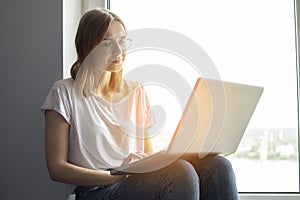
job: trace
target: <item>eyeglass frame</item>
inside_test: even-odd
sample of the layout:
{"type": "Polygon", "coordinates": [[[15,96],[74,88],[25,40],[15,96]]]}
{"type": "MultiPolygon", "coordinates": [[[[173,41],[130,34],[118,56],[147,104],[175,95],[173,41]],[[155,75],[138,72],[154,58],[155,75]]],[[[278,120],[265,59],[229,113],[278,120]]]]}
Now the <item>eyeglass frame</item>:
{"type": "Polygon", "coordinates": [[[108,38],[103,39],[100,43],[101,46],[105,48],[110,48],[110,50],[114,49],[116,44],[120,47],[122,51],[126,51],[129,47],[131,44],[133,40],[129,38],[126,36],[120,36],[122,37],[112,38],[114,37],[108,38]],[[125,43],[126,48],[122,45],[125,45],[121,43],[119,43],[123,41],[128,42],[128,47],[125,43]],[[109,45],[110,46],[105,46],[105,45],[109,45]]]}

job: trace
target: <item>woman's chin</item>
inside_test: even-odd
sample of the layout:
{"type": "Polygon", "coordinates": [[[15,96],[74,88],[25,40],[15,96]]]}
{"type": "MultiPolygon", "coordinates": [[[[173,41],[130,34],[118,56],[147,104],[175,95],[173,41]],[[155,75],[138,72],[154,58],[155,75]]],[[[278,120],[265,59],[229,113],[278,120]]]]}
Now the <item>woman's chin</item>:
{"type": "Polygon", "coordinates": [[[113,72],[117,72],[121,71],[122,67],[122,62],[120,63],[116,63],[115,62],[111,63],[107,68],[106,71],[113,72]]]}

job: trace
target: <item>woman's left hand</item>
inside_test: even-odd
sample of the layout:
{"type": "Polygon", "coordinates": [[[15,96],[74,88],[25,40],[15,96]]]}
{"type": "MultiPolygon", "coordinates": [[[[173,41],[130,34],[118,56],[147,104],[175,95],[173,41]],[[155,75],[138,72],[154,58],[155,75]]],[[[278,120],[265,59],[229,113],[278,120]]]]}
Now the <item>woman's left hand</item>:
{"type": "Polygon", "coordinates": [[[141,151],[139,151],[137,152],[128,154],[130,155],[124,159],[122,165],[126,165],[136,161],[140,159],[148,156],[148,155],[141,151]]]}

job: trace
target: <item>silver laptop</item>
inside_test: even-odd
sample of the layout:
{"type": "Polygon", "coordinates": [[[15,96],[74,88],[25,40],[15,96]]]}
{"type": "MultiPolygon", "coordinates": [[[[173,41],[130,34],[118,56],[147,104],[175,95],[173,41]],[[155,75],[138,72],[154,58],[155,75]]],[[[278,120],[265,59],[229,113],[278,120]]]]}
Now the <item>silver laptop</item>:
{"type": "Polygon", "coordinates": [[[184,154],[197,154],[201,159],[209,154],[215,154],[228,155],[235,152],[245,131],[247,126],[259,100],[263,91],[262,87],[202,78],[198,78],[191,94],[169,145],[166,149],[134,162],[127,165],[112,169],[109,169],[111,174],[123,174],[144,173],[160,169],[170,164],[179,158],[184,154]]]}

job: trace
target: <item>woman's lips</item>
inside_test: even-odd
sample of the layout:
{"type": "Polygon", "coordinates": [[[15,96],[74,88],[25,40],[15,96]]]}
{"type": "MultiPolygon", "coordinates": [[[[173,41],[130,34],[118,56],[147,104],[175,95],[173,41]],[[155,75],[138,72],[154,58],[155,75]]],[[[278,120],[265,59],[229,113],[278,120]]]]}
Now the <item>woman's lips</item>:
{"type": "Polygon", "coordinates": [[[115,60],[111,63],[120,64],[124,61],[122,60],[115,60]]]}

